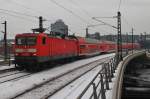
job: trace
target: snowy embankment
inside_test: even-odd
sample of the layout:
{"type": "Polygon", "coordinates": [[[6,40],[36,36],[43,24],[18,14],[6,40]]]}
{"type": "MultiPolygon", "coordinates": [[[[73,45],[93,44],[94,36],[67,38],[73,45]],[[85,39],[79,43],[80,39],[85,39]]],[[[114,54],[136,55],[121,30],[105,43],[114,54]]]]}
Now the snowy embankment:
{"type": "Polygon", "coordinates": [[[115,70],[114,77],[112,79],[112,83],[111,81],[109,85],[110,89],[111,90],[107,90],[106,93],[106,99],[112,99],[112,91],[116,82],[116,76],[119,76],[117,74],[119,70],[120,67],[119,67],[115,70]]]}
{"type": "MultiPolygon", "coordinates": [[[[78,97],[84,90],[88,85],[94,78],[99,72],[101,70],[102,66],[100,64],[100,66],[94,69],[85,75],[81,77],[75,81],[69,84],[69,85],[65,87],[61,90],[52,96],[47,99],[60,99],[61,96],[61,99],[78,99],[78,97]]],[[[117,73],[119,69],[118,68],[115,71],[113,79],[112,77],[112,82],[109,82],[109,86],[110,90],[106,90],[106,99],[111,99],[112,97],[112,90],[114,86],[114,84],[116,80],[117,73]]],[[[82,99],[90,99],[91,94],[92,96],[93,91],[93,87],[91,86],[83,96],[82,99]]],[[[100,79],[99,77],[93,82],[97,85],[100,79]]],[[[100,85],[97,89],[97,92],[98,94],[101,88],[99,87],[101,87],[100,85]]],[[[102,97],[98,98],[101,99],[101,98],[102,97]]]]}
{"type": "Polygon", "coordinates": [[[95,57],[82,60],[81,60],[67,64],[45,71],[35,74],[34,74],[27,78],[18,80],[18,81],[9,82],[1,84],[0,85],[1,92],[0,93],[0,98],[3,99],[8,99],[13,97],[24,92],[29,89],[33,88],[34,86],[39,85],[44,82],[49,81],[49,80],[54,78],[65,73],[66,72],[78,67],[80,67],[80,66],[91,62],[102,58],[114,56],[116,54],[108,54],[106,55],[102,55],[95,57]]]}
{"type": "MultiPolygon", "coordinates": [[[[86,75],[81,76],[81,77],[67,86],[60,91],[55,94],[52,96],[47,99],[60,99],[61,96],[61,99],[77,99],[77,98],[83,91],[91,81],[97,74],[101,69],[103,67],[100,65],[94,69],[86,74],[86,75]]],[[[93,87],[90,87],[88,93],[81,99],[89,99],[88,96],[89,98],[91,94],[93,89],[91,88],[93,87]]]]}

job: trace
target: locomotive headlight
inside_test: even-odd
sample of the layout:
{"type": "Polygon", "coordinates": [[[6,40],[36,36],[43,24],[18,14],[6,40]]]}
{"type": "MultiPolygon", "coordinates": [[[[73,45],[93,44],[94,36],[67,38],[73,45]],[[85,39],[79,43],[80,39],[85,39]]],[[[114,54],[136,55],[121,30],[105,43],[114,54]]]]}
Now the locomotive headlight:
{"type": "Polygon", "coordinates": [[[28,49],[27,52],[33,52],[31,53],[37,52],[37,49],[28,49]]]}
{"type": "Polygon", "coordinates": [[[23,52],[23,49],[15,49],[15,52],[19,52],[17,53],[23,52]]]}

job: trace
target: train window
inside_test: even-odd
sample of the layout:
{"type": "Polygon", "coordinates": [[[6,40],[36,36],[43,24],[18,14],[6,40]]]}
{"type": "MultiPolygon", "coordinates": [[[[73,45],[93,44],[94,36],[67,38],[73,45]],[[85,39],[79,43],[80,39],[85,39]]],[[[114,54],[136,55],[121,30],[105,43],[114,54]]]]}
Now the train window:
{"type": "Polygon", "coordinates": [[[17,37],[16,40],[16,44],[19,45],[35,45],[36,43],[36,37],[17,37]]]}
{"type": "Polygon", "coordinates": [[[36,43],[36,37],[27,37],[27,41],[26,39],[27,43],[27,45],[35,45],[36,43]]]}
{"type": "Polygon", "coordinates": [[[46,37],[43,37],[42,40],[42,44],[46,44],[46,37]]]}
{"type": "Polygon", "coordinates": [[[19,37],[17,38],[16,39],[16,44],[19,45],[26,45],[26,38],[24,37],[19,37]]]}

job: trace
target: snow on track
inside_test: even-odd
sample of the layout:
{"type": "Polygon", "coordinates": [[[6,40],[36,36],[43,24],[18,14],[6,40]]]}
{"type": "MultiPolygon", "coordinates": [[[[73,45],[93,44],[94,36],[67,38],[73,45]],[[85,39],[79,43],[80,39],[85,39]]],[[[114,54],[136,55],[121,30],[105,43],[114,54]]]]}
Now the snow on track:
{"type": "Polygon", "coordinates": [[[116,54],[105,54],[107,55],[102,55],[86,59],[82,60],[81,60],[67,64],[45,71],[35,74],[34,74],[27,78],[18,80],[18,81],[3,83],[4,84],[0,84],[0,90],[1,88],[0,97],[2,99],[9,99],[18,95],[19,94],[20,94],[27,90],[32,88],[37,85],[39,85],[44,82],[48,81],[53,78],[59,75],[61,75],[66,72],[75,68],[80,67],[80,66],[91,62],[102,58],[108,57],[112,57],[116,54]]]}
{"type": "Polygon", "coordinates": [[[15,81],[21,79],[25,77],[27,77],[32,74],[24,72],[14,72],[14,73],[6,75],[0,77],[0,84],[5,83],[10,81],[14,81],[15,79],[15,81]]]}
{"type": "Polygon", "coordinates": [[[47,96],[49,96],[60,90],[60,89],[64,87],[75,80],[84,75],[101,64],[105,61],[106,61],[107,58],[103,59],[102,59],[89,64],[85,65],[84,66],[73,71],[68,73],[67,74],[53,80],[41,86],[26,93],[16,98],[17,99],[30,99],[34,97],[36,99],[40,99],[47,98],[47,96]]]}
{"type": "MultiPolygon", "coordinates": [[[[91,81],[96,74],[97,76],[97,74],[101,68],[103,66],[100,65],[94,69],[86,74],[75,81],[71,83],[67,86],[52,96],[47,99],[60,99],[61,96],[61,99],[77,99],[77,98],[85,88],[91,81]]],[[[87,99],[87,98],[88,97],[84,98],[87,99]]]]}

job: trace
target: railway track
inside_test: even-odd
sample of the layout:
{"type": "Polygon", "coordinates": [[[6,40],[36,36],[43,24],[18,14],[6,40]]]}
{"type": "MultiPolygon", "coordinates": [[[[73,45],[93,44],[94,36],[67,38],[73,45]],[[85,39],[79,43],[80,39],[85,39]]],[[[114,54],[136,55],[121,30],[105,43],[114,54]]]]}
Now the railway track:
{"type": "Polygon", "coordinates": [[[11,81],[23,78],[24,77],[31,75],[31,73],[27,73],[24,71],[19,71],[15,69],[17,68],[12,68],[8,69],[0,70],[0,84],[11,81]]]}
{"type": "Polygon", "coordinates": [[[0,75],[8,72],[16,71],[16,68],[6,68],[8,69],[4,69],[0,70],[0,75]]]}
{"type": "Polygon", "coordinates": [[[28,76],[32,74],[31,73],[19,72],[15,72],[2,76],[0,76],[0,84],[5,83],[11,81],[18,80],[28,76]]]}
{"type": "Polygon", "coordinates": [[[97,67],[104,63],[105,61],[110,59],[112,57],[105,57],[107,58],[103,58],[90,63],[86,64],[74,69],[62,74],[58,75],[58,76],[53,78],[48,81],[44,82],[43,83],[32,88],[12,98],[19,99],[29,99],[34,97],[36,99],[46,99],[51,96],[53,95],[60,90],[66,86],[74,81],[87,73],[97,67]]]}

